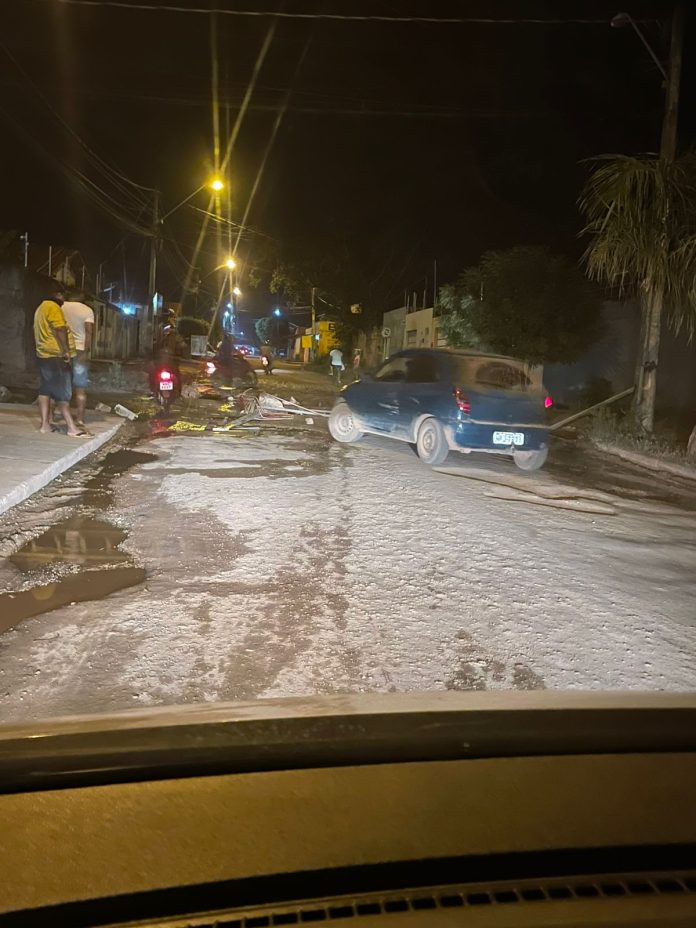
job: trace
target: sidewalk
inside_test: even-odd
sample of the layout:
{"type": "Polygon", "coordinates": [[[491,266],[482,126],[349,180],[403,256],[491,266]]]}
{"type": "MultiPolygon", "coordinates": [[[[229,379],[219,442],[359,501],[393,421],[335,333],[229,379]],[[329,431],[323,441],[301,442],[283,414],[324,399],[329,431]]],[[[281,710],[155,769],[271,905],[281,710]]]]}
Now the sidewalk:
{"type": "Polygon", "coordinates": [[[117,417],[88,411],[88,427],[93,437],[78,439],[69,437],[62,432],[43,435],[38,430],[38,409],[33,405],[0,403],[0,515],[29,497],[110,439],[125,422],[117,417]]]}

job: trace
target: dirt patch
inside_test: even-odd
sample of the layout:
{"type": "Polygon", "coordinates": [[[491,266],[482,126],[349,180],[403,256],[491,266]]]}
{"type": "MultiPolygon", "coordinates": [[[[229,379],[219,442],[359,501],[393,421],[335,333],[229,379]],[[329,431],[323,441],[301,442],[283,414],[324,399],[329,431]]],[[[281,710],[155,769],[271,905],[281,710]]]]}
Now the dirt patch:
{"type": "Polygon", "coordinates": [[[522,690],[545,689],[543,678],[524,662],[518,661],[511,666],[486,654],[485,650],[466,632],[462,631],[458,635],[462,650],[458,660],[458,665],[454,672],[445,683],[446,689],[457,691],[471,690],[482,691],[492,688],[510,688],[522,690]]]}

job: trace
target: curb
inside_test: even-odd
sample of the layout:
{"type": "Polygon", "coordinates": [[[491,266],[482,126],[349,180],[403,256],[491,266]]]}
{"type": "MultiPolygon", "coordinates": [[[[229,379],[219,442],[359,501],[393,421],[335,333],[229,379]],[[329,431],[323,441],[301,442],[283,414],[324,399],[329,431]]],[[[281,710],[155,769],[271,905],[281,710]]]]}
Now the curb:
{"type": "Polygon", "coordinates": [[[691,467],[630,451],[601,443],[595,443],[595,447],[603,452],[611,454],[626,461],[653,471],[666,473],[687,479],[696,480],[696,467],[691,467]]]}
{"type": "Polygon", "coordinates": [[[27,499],[77,463],[99,448],[115,435],[123,425],[125,421],[119,421],[111,428],[83,443],[77,443],[76,447],[57,461],[51,463],[40,473],[19,484],[10,491],[0,498],[0,516],[27,499]]]}

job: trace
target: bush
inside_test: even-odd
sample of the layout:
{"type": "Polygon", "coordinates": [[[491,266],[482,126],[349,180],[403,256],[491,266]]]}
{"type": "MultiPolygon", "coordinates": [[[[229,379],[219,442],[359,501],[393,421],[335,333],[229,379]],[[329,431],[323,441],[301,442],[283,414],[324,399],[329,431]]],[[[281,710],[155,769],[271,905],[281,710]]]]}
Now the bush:
{"type": "Polygon", "coordinates": [[[183,339],[188,340],[193,335],[207,335],[209,327],[209,323],[205,320],[197,317],[185,316],[181,316],[177,323],[177,334],[183,339]]]}
{"type": "Polygon", "coordinates": [[[684,456],[684,450],[672,442],[643,431],[630,413],[622,414],[604,406],[592,414],[588,421],[589,425],[589,437],[594,441],[601,444],[610,445],[645,454],[680,458],[684,456]]]}

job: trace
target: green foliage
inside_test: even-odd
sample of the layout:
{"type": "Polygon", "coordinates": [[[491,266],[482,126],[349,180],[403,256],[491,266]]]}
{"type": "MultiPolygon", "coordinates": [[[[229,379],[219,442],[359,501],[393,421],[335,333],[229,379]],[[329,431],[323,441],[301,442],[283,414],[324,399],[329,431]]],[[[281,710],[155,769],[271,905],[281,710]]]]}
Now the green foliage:
{"type": "Polygon", "coordinates": [[[664,296],[669,319],[675,331],[685,327],[692,338],[696,323],[696,152],[686,152],[669,165],[655,156],[630,157],[619,155],[606,155],[594,160],[596,165],[584,188],[578,205],[587,220],[584,232],[592,238],[584,256],[589,276],[632,296],[644,296],[649,301],[659,294],[664,296]]]}
{"type": "Polygon", "coordinates": [[[258,338],[261,344],[270,344],[275,320],[271,317],[263,317],[255,320],[255,330],[258,338]]]}
{"type": "Polygon", "coordinates": [[[286,319],[273,316],[259,318],[255,323],[255,330],[261,344],[266,344],[277,348],[286,345],[288,334],[288,325],[286,319]]]}
{"type": "Polygon", "coordinates": [[[193,335],[204,335],[208,334],[209,324],[206,320],[200,318],[189,316],[181,316],[177,322],[177,334],[183,339],[188,340],[193,335]]]}
{"type": "Polygon", "coordinates": [[[362,228],[352,236],[343,232],[339,235],[323,234],[314,238],[305,237],[285,238],[279,243],[269,241],[257,248],[256,267],[251,278],[254,286],[266,285],[272,293],[278,293],[289,306],[306,306],[310,305],[312,288],[316,288],[317,314],[332,319],[340,324],[345,335],[344,345],[350,344],[356,331],[380,324],[385,308],[393,304],[402,292],[402,277],[413,247],[409,244],[406,257],[395,245],[393,232],[385,227],[380,234],[365,235],[362,228]],[[361,303],[362,313],[355,315],[350,312],[350,305],[361,303]]]}
{"type": "Polygon", "coordinates": [[[518,246],[508,250],[485,252],[478,266],[466,269],[456,283],[441,287],[438,304],[442,313],[441,327],[452,346],[486,350],[514,356],[533,363],[554,362],[567,363],[574,360],[591,345],[596,336],[599,305],[599,298],[580,270],[563,256],[553,255],[546,248],[518,246]]]}
{"type": "Polygon", "coordinates": [[[685,458],[684,449],[672,440],[646,433],[631,414],[622,414],[607,407],[602,407],[590,416],[587,423],[587,428],[590,438],[597,443],[640,453],[676,460],[685,458]]]}

